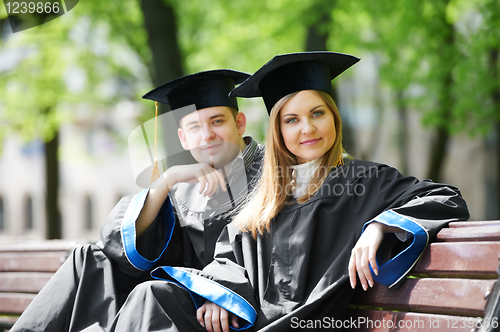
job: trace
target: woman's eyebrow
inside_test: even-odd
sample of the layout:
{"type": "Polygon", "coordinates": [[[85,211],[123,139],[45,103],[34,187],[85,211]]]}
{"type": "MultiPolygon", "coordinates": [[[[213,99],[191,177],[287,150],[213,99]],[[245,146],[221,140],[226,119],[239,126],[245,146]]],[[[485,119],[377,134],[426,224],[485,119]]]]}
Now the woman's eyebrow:
{"type": "Polygon", "coordinates": [[[321,107],[322,107],[326,106],[322,104],[319,105],[314,107],[308,112],[310,113],[321,107]]]}
{"type": "MultiPolygon", "coordinates": [[[[317,106],[316,106],[312,108],[309,112],[310,113],[321,107],[322,107],[326,106],[322,104],[317,106]]],[[[297,114],[293,113],[287,113],[283,115],[282,118],[289,116],[297,116],[297,114]]]]}

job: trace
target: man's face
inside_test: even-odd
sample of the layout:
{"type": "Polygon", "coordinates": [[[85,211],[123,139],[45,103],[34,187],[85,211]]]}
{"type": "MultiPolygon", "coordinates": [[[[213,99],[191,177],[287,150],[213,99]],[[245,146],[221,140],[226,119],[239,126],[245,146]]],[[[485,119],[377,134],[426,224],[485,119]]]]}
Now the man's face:
{"type": "Polygon", "coordinates": [[[234,159],[245,146],[241,135],[245,132],[246,120],[243,114],[239,113],[235,119],[229,107],[221,106],[202,109],[189,114],[182,118],[181,126],[178,130],[179,138],[184,149],[190,150],[194,158],[201,163],[207,163],[216,168],[222,167],[234,159]]]}

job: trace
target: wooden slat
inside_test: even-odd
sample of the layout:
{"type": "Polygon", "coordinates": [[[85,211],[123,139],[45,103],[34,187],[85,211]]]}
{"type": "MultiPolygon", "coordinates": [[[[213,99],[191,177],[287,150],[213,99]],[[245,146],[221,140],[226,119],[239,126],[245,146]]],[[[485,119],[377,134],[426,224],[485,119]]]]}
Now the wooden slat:
{"type": "Polygon", "coordinates": [[[477,325],[477,318],[470,317],[430,314],[412,313],[371,310],[363,310],[351,309],[349,312],[349,323],[351,327],[350,331],[385,332],[427,332],[431,331],[450,332],[472,332],[477,325]]]}
{"type": "Polygon", "coordinates": [[[491,226],[496,225],[500,226],[500,220],[491,220],[489,221],[475,221],[457,222],[453,222],[449,223],[448,228],[468,227],[487,226],[491,226]]]}
{"type": "Polygon", "coordinates": [[[444,228],[438,233],[436,237],[436,241],[445,242],[472,241],[500,241],[500,226],[493,226],[464,227],[444,228]]]}
{"type": "Polygon", "coordinates": [[[22,271],[45,272],[55,272],[61,265],[67,257],[68,253],[66,251],[54,252],[0,252],[0,271],[20,272],[22,271]]]}
{"type": "Polygon", "coordinates": [[[31,293],[38,293],[53,275],[53,273],[49,272],[45,273],[31,272],[4,272],[0,274],[0,292],[8,292],[31,293]]]}
{"type": "Polygon", "coordinates": [[[0,313],[5,314],[21,314],[31,302],[34,298],[36,294],[12,293],[0,293],[0,313]]]}
{"type": "Polygon", "coordinates": [[[432,313],[471,316],[483,316],[488,295],[491,291],[496,281],[492,280],[452,279],[444,279],[426,278],[424,279],[407,279],[398,290],[388,288],[377,283],[370,291],[358,293],[352,303],[358,305],[404,311],[408,310],[425,313],[432,313]]]}
{"type": "Polygon", "coordinates": [[[466,278],[488,278],[495,279],[498,277],[497,268],[499,264],[500,246],[500,242],[442,242],[440,243],[431,243],[424,252],[421,258],[412,271],[412,274],[418,274],[430,276],[442,276],[466,278]]]}
{"type": "Polygon", "coordinates": [[[22,252],[45,251],[70,251],[79,244],[86,243],[90,242],[81,240],[77,241],[57,240],[45,240],[47,241],[31,242],[14,242],[0,243],[0,252],[22,252]]]}

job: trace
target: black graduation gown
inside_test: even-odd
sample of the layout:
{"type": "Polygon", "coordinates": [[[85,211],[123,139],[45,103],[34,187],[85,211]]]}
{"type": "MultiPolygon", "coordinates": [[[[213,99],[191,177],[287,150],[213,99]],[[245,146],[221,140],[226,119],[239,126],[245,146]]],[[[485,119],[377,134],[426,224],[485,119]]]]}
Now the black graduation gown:
{"type": "MultiPolygon", "coordinates": [[[[167,199],[154,222],[137,241],[135,235],[135,223],[150,190],[144,190],[138,194],[122,198],[109,214],[101,231],[101,240],[97,243],[77,247],[65,262],[27,308],[10,331],[48,331],[59,332],[102,331],[110,326],[132,290],[152,279],[150,271],[161,265],[171,265],[200,268],[212,261],[216,241],[222,230],[229,221],[227,214],[220,211],[231,211],[249,188],[242,188],[242,183],[252,186],[261,167],[264,148],[249,138],[245,140],[248,145],[241,157],[242,161],[234,164],[239,168],[227,173],[228,188],[234,188],[230,195],[220,190],[211,198],[204,200],[203,212],[195,215],[189,214],[189,210],[175,211],[174,206],[180,208],[174,199],[167,199]],[[191,218],[189,222],[180,220],[185,216],[191,218]],[[221,202],[215,206],[214,201],[221,202]]],[[[186,193],[179,200],[185,202],[188,207],[197,207],[198,201],[189,205],[189,200],[198,197],[198,190],[192,191],[194,183],[177,190],[177,194],[186,193]]]]}
{"type": "Polygon", "coordinates": [[[420,256],[429,240],[448,222],[468,219],[469,215],[466,205],[457,188],[428,181],[419,181],[413,177],[404,177],[395,169],[381,164],[351,159],[345,166],[335,168],[329,175],[316,195],[304,204],[293,203],[286,206],[272,221],[270,231],[254,240],[250,234],[237,232],[232,224],[226,227],[217,243],[215,260],[201,271],[187,268],[166,266],[156,269],[152,274],[155,278],[173,281],[189,290],[197,308],[207,299],[239,316],[241,329],[251,327],[259,331],[290,331],[299,326],[300,320],[331,318],[341,318],[353,293],[348,280],[348,263],[351,251],[366,225],[374,221],[399,228],[414,236],[402,244],[393,234],[387,234],[377,253],[379,275],[373,277],[376,281],[391,287],[398,283],[410,270],[420,256]]]}
{"type": "Polygon", "coordinates": [[[227,174],[226,178],[228,191],[222,191],[219,187],[212,197],[205,197],[199,194],[199,183],[180,183],[174,186],[154,222],[137,241],[135,224],[149,192],[147,189],[135,196],[130,201],[123,219],[114,219],[104,225],[101,231],[101,240],[100,245],[108,256],[120,263],[119,266],[126,274],[139,275],[144,271],[150,271],[158,266],[167,265],[185,266],[201,269],[213,260],[215,244],[222,230],[230,222],[230,213],[246,198],[247,194],[254,187],[262,161],[264,150],[263,145],[256,145],[252,158],[237,158],[231,164],[231,170],[226,170],[227,174]]]}

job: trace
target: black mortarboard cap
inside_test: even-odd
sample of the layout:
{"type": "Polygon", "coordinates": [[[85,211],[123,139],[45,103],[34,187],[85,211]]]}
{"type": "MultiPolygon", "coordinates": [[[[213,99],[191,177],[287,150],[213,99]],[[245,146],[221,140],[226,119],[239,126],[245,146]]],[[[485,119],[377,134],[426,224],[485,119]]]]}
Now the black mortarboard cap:
{"type": "Polygon", "coordinates": [[[249,74],[237,71],[226,69],[221,70],[211,70],[181,77],[168,82],[146,93],[143,98],[161,102],[170,105],[171,109],[174,110],[194,104],[198,110],[210,107],[223,106],[238,108],[236,97],[229,97],[228,94],[238,84],[242,82],[250,76],[249,74]]]}
{"type": "Polygon", "coordinates": [[[245,97],[249,98],[262,96],[269,114],[276,102],[285,96],[291,93],[304,90],[319,90],[324,91],[332,95],[332,88],[331,81],[347,69],[359,61],[360,59],[351,55],[332,52],[303,52],[301,53],[294,53],[277,55],[230,93],[230,97],[245,97]]]}

